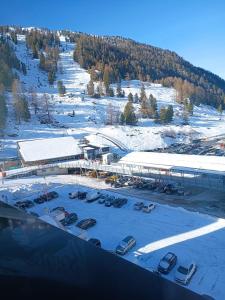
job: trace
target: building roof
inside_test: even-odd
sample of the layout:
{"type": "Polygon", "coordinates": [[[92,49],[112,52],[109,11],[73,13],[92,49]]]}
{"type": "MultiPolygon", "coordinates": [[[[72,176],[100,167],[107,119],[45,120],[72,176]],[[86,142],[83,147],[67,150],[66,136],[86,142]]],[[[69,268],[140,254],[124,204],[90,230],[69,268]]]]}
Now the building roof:
{"type": "Polygon", "coordinates": [[[147,167],[157,169],[162,169],[176,171],[191,171],[196,172],[200,171],[203,173],[208,173],[206,172],[217,174],[221,174],[225,175],[225,157],[215,156],[194,155],[180,154],[163,153],[151,152],[132,152],[123,157],[119,162],[121,164],[125,164],[130,165],[147,167]]]}
{"type": "Polygon", "coordinates": [[[80,148],[78,144],[78,140],[77,140],[69,136],[67,137],[52,138],[46,139],[42,139],[23,141],[18,142],[19,150],[22,157],[25,162],[31,162],[47,160],[74,156],[82,154],[82,150],[80,148]]]}

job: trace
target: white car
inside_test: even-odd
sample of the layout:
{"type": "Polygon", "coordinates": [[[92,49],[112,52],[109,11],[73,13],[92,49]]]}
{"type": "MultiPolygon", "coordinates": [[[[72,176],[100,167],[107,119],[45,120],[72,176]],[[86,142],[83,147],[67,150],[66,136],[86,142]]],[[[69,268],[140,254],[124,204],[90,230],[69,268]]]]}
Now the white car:
{"type": "Polygon", "coordinates": [[[175,276],[175,281],[179,282],[179,283],[184,285],[188,285],[190,281],[197,269],[197,268],[196,264],[192,262],[193,263],[187,264],[179,265],[176,271],[175,276]]]}
{"type": "Polygon", "coordinates": [[[142,209],[143,212],[147,212],[148,213],[152,211],[154,208],[155,210],[155,204],[151,203],[150,204],[144,205],[142,209]]]}
{"type": "Polygon", "coordinates": [[[72,199],[76,199],[74,198],[78,197],[78,191],[74,192],[69,193],[69,198],[72,199]]]}

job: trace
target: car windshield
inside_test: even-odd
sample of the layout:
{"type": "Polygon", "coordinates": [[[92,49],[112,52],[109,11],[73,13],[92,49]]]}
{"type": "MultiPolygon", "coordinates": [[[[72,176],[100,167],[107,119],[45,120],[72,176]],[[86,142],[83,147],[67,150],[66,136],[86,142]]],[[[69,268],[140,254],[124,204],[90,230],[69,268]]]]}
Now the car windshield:
{"type": "Polygon", "coordinates": [[[163,259],[165,261],[170,262],[172,258],[172,255],[168,253],[163,259]]]}
{"type": "Polygon", "coordinates": [[[121,242],[120,242],[119,246],[123,248],[125,248],[127,245],[127,243],[123,241],[121,242]]]}
{"type": "Polygon", "coordinates": [[[182,266],[179,266],[178,271],[183,274],[186,275],[188,274],[188,269],[182,266]]]}

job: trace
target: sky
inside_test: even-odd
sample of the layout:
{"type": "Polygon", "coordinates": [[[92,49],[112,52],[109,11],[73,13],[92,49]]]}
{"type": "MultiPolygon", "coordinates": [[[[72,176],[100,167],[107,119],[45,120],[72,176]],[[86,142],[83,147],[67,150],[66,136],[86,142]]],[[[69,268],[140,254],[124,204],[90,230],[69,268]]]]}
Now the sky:
{"type": "Polygon", "coordinates": [[[225,79],[225,0],[145,0],[83,0],[39,0],[35,1],[29,0],[9,0],[1,3],[0,16],[0,25],[20,25],[24,27],[32,26],[53,29],[66,29],[100,35],[117,35],[134,39],[134,40],[177,52],[181,56],[195,65],[206,69],[216,74],[225,79]]]}

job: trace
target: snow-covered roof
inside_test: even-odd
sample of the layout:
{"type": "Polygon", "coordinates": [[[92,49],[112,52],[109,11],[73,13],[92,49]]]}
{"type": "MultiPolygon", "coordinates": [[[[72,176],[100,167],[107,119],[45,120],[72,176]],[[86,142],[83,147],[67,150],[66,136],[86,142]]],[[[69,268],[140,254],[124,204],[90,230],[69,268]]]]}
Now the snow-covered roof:
{"type": "Polygon", "coordinates": [[[139,165],[140,166],[158,169],[163,169],[176,171],[191,171],[191,170],[195,171],[200,170],[212,173],[217,174],[221,174],[223,171],[225,176],[225,157],[215,156],[194,155],[180,154],[163,153],[151,152],[132,152],[123,157],[119,162],[121,164],[139,165]]]}
{"type": "Polygon", "coordinates": [[[57,158],[72,157],[70,156],[80,155],[82,152],[78,144],[78,140],[77,140],[72,137],[68,136],[69,137],[52,138],[46,139],[42,139],[23,141],[18,142],[19,150],[22,157],[25,162],[32,162],[37,161],[48,160],[57,158]]]}

